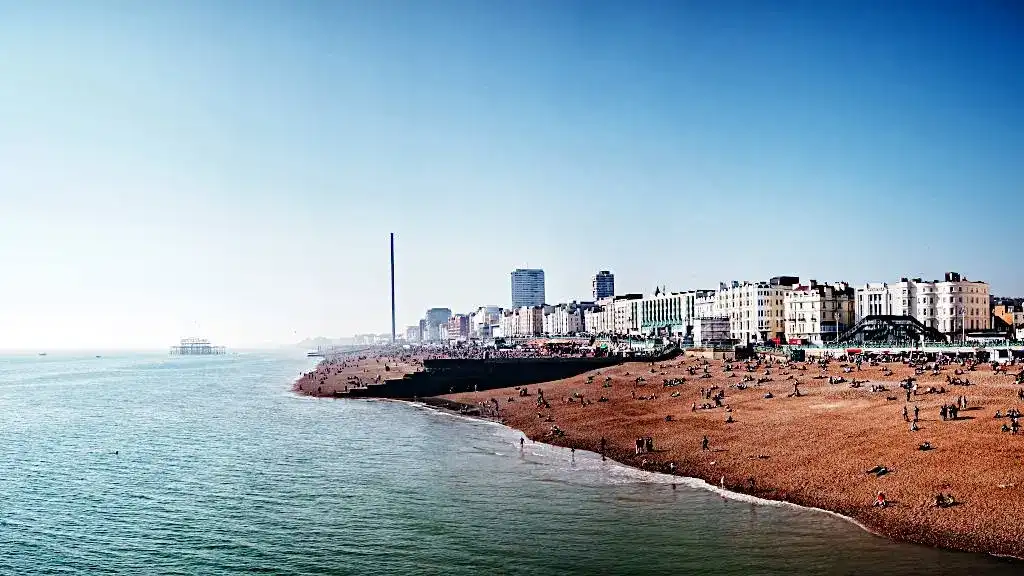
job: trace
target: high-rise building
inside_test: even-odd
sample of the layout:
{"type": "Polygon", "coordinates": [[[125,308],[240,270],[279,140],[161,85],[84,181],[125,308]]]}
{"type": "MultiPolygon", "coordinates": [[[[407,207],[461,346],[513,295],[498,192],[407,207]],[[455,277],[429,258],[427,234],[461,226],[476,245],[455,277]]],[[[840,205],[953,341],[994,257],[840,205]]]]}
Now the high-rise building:
{"type": "Polygon", "coordinates": [[[614,285],[614,276],[610,271],[602,270],[597,273],[593,278],[592,283],[592,291],[594,301],[614,296],[615,292],[614,285]]]}
{"type": "Polygon", "coordinates": [[[544,271],[540,269],[516,269],[511,274],[511,288],[512,308],[520,308],[526,306],[542,306],[545,302],[545,282],[544,271]]]}
{"type": "Polygon", "coordinates": [[[422,335],[423,340],[430,341],[435,341],[441,338],[438,326],[445,324],[446,325],[452,314],[450,308],[430,308],[425,315],[425,329],[422,335]]]}

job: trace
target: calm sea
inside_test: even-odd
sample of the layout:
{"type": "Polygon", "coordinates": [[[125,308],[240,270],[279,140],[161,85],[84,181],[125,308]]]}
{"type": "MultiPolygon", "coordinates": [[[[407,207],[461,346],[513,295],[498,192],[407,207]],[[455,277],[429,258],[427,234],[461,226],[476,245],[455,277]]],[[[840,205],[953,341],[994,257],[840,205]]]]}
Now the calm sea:
{"type": "Polygon", "coordinates": [[[244,354],[212,358],[171,358],[160,355],[0,357],[0,574],[387,574],[1022,574],[1022,566],[987,557],[888,542],[826,513],[733,500],[671,479],[639,472],[584,454],[531,443],[520,451],[515,431],[395,402],[313,400],[289,393],[292,378],[313,365],[304,357],[244,354]]]}

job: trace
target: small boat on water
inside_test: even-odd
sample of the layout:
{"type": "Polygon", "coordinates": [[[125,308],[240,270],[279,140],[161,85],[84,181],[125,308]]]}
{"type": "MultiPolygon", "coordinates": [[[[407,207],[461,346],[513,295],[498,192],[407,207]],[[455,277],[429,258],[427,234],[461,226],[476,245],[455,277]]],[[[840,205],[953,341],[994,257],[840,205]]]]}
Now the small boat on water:
{"type": "Polygon", "coordinates": [[[45,352],[41,352],[40,351],[39,356],[45,356],[48,354],[45,352]]]}

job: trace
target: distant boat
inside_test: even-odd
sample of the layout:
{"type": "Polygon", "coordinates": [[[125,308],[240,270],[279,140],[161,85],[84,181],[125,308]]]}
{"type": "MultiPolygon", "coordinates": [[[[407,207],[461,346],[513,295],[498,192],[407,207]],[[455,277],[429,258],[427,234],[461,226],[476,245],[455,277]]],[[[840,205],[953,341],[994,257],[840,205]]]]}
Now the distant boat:
{"type": "Polygon", "coordinates": [[[41,352],[40,351],[39,356],[45,356],[48,354],[45,352],[41,352]]]}
{"type": "Polygon", "coordinates": [[[317,350],[318,351],[311,351],[307,352],[306,356],[309,357],[323,357],[324,355],[321,351],[317,350]]]}
{"type": "Polygon", "coordinates": [[[102,358],[102,356],[100,355],[96,355],[95,358],[102,358]]]}

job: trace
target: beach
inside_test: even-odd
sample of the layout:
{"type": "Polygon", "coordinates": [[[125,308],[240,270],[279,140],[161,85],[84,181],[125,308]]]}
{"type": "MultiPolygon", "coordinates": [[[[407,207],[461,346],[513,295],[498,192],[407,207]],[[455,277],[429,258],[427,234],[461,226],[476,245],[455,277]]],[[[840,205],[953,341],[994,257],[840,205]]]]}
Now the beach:
{"type": "Polygon", "coordinates": [[[972,370],[955,365],[943,366],[939,373],[915,374],[914,368],[898,362],[857,366],[832,361],[823,369],[815,362],[763,365],[748,370],[741,361],[725,372],[726,361],[684,357],[661,363],[628,363],[573,378],[527,387],[527,397],[514,388],[444,396],[447,400],[473,405],[498,403],[498,419],[532,439],[561,446],[600,452],[603,437],[606,457],[640,468],[698,478],[736,492],[832,511],[852,518],[870,530],[898,540],[968,551],[1024,557],[1024,466],[1024,432],[1014,435],[1000,430],[1010,420],[994,418],[995,412],[1022,406],[1012,374],[995,373],[987,363],[972,370]],[[940,407],[957,404],[962,395],[967,401],[956,419],[942,420],[940,407]],[[908,403],[900,381],[912,376],[919,388],[908,403]],[[653,450],[637,454],[637,438],[651,437],[653,450]],[[952,495],[956,503],[947,507],[936,506],[936,494],[952,495]],[[719,408],[701,389],[724,394],[719,408]],[[902,416],[906,405],[910,421],[919,409],[916,432],[902,416]],[[886,507],[873,506],[879,491],[885,494],[886,507]],[[953,385],[947,379],[969,379],[969,386],[953,385]],[[541,390],[547,406],[537,405],[541,390]],[[708,437],[708,450],[701,449],[704,436],[708,437]],[[791,396],[798,381],[800,396],[791,396]],[[846,380],[831,384],[829,377],[846,380]],[[927,441],[932,449],[918,449],[927,441]]]}
{"type": "Polygon", "coordinates": [[[326,397],[345,393],[350,389],[390,379],[399,379],[406,375],[423,369],[422,361],[426,355],[411,353],[397,353],[367,352],[363,352],[341,355],[323,360],[312,370],[301,375],[293,385],[293,391],[310,396],[326,397]]]}

